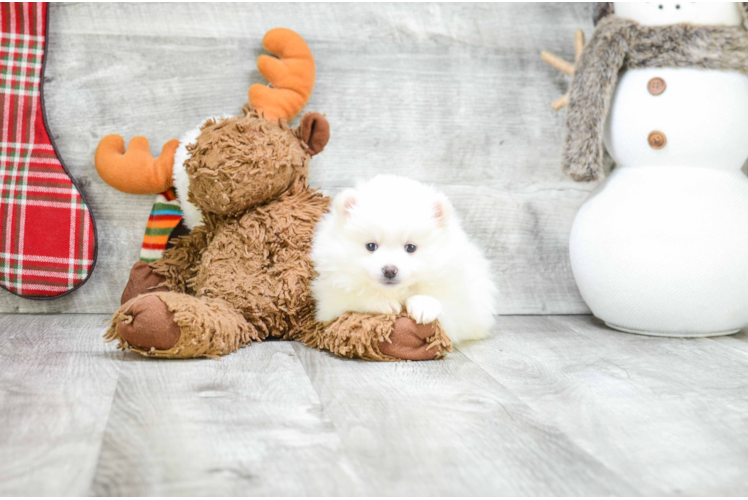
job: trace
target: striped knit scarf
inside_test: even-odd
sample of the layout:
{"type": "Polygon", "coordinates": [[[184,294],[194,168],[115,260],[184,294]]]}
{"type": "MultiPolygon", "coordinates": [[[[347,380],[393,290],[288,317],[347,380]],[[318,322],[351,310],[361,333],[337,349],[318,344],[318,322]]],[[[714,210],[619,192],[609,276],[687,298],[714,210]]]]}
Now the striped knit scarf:
{"type": "Polygon", "coordinates": [[[173,231],[177,228],[183,217],[180,203],[176,196],[173,187],[157,195],[148,220],[141,250],[140,256],[140,260],[148,263],[153,262],[161,258],[167,247],[168,243],[173,231]]]}

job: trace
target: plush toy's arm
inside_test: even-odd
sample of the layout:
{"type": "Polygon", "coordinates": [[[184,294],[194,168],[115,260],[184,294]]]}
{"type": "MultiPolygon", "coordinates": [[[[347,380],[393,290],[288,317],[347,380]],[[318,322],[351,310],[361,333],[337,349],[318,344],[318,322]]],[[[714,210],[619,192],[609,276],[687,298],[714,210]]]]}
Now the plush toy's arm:
{"type": "Polygon", "coordinates": [[[170,290],[186,293],[191,293],[192,279],[196,276],[197,266],[200,261],[203,251],[206,249],[212,234],[207,224],[195,227],[188,235],[180,236],[174,241],[174,245],[165,251],[163,257],[150,264],[151,268],[158,274],[167,278],[166,285],[170,290]]]}

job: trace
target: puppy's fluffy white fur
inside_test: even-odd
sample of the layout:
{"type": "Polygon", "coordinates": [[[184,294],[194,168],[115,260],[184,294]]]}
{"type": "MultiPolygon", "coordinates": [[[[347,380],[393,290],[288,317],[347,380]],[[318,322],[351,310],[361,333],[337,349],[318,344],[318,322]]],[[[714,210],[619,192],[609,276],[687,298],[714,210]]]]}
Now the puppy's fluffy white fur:
{"type": "Polygon", "coordinates": [[[329,321],[348,311],[358,312],[399,313],[405,308],[409,316],[419,323],[428,323],[438,319],[453,343],[485,337],[493,325],[497,291],[491,279],[490,266],[481,251],[467,238],[448,198],[434,189],[404,177],[381,175],[352,189],[347,189],[334,198],[331,209],[317,226],[311,256],[318,275],[311,285],[317,308],[317,320],[329,321]]]}

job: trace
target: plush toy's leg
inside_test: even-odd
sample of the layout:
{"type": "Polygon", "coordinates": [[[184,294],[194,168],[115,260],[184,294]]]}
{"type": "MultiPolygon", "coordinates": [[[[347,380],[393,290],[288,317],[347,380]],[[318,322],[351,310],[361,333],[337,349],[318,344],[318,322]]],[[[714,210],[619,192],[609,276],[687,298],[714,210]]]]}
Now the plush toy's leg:
{"type": "Polygon", "coordinates": [[[107,341],[119,340],[119,348],[129,349],[147,356],[169,358],[217,357],[232,352],[254,340],[261,340],[256,331],[240,313],[223,300],[218,298],[200,298],[176,292],[154,292],[138,296],[124,304],[113,316],[110,327],[105,335],[107,341]]]}
{"type": "Polygon", "coordinates": [[[296,338],[309,346],[328,350],[339,356],[377,361],[428,360],[438,359],[445,356],[446,352],[451,352],[451,341],[437,322],[424,325],[416,324],[410,317],[390,315],[357,313],[346,313],[333,321],[314,324],[296,338]]]}
{"type": "Polygon", "coordinates": [[[162,285],[166,280],[166,278],[154,272],[148,263],[141,261],[137,261],[131,269],[130,277],[121,297],[121,305],[142,294],[160,291],[168,291],[168,287],[162,285]]]}

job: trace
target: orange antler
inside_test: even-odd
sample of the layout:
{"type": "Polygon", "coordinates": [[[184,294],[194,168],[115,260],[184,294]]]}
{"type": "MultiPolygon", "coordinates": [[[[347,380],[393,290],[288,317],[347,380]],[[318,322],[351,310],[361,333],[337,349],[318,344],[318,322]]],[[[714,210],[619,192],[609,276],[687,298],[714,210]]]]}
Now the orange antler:
{"type": "Polygon", "coordinates": [[[263,114],[267,120],[276,121],[281,117],[289,121],[301,111],[309,100],[314,86],[315,76],[315,65],[313,56],[304,39],[292,30],[281,28],[277,28],[267,32],[263,39],[263,45],[266,50],[279,58],[263,55],[259,56],[257,63],[258,69],[264,78],[270,83],[271,87],[260,84],[253,84],[249,90],[249,100],[251,105],[263,114]]]}
{"type": "Polygon", "coordinates": [[[174,138],[165,144],[159,157],[155,158],[151,155],[149,143],[145,137],[134,137],[130,142],[126,152],[123,137],[113,134],[105,137],[100,141],[95,154],[95,165],[99,174],[106,183],[120,191],[132,194],[153,194],[162,192],[171,187],[173,182],[172,173],[175,152],[179,145],[179,141],[174,138]]]}

